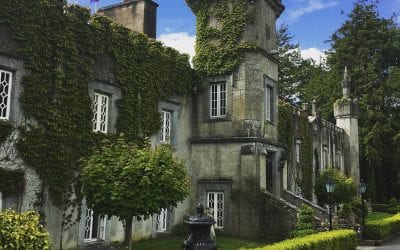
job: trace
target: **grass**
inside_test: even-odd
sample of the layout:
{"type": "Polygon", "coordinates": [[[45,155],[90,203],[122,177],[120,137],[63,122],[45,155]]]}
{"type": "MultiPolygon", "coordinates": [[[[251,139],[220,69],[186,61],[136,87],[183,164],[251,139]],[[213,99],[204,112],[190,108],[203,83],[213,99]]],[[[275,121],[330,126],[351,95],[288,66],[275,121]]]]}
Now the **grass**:
{"type": "Polygon", "coordinates": [[[371,212],[371,214],[370,212],[366,218],[366,222],[377,221],[379,221],[393,216],[393,214],[377,212],[371,212]]]}
{"type": "MultiPolygon", "coordinates": [[[[184,239],[179,237],[170,237],[166,238],[160,238],[154,239],[144,240],[134,243],[133,248],[135,250],[172,250],[181,249],[182,243],[184,239]]],[[[236,239],[224,236],[221,236],[216,238],[217,245],[219,250],[238,250],[242,247],[249,248],[255,248],[260,247],[265,244],[248,241],[244,240],[236,239]]]]}

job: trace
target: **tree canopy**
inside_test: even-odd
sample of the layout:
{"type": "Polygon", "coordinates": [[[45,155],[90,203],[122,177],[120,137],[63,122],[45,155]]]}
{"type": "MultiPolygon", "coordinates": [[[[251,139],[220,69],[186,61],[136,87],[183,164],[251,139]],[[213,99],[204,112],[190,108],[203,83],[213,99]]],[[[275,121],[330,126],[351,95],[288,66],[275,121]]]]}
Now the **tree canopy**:
{"type": "Polygon", "coordinates": [[[126,240],[129,244],[132,235],[131,231],[132,217],[143,219],[160,212],[162,208],[176,207],[179,202],[184,200],[188,193],[188,179],[183,162],[175,160],[169,147],[165,145],[152,149],[149,144],[139,145],[127,143],[123,137],[120,137],[114,142],[107,141],[89,157],[83,161],[84,169],[82,174],[83,184],[83,191],[85,195],[88,207],[93,207],[94,210],[101,214],[118,216],[121,219],[126,221],[126,240]]]}
{"type": "MultiPolygon", "coordinates": [[[[303,77],[300,77],[298,72],[293,75],[295,79],[291,82],[302,82],[289,91],[299,94],[302,102],[311,102],[315,98],[324,119],[334,122],[333,111],[333,103],[342,97],[341,81],[345,66],[347,66],[351,84],[351,97],[359,99],[360,111],[359,124],[360,160],[361,174],[364,180],[368,180],[369,194],[375,201],[386,201],[392,196],[399,197],[399,187],[397,183],[398,163],[400,159],[399,135],[400,125],[400,30],[393,17],[389,18],[384,18],[379,15],[376,1],[360,0],[355,3],[347,19],[337,31],[333,33],[329,42],[332,48],[328,51],[326,65],[310,65],[301,69],[303,77]]],[[[281,84],[280,88],[285,88],[285,84],[281,84]]],[[[285,93],[286,89],[280,92],[285,93]]]]}

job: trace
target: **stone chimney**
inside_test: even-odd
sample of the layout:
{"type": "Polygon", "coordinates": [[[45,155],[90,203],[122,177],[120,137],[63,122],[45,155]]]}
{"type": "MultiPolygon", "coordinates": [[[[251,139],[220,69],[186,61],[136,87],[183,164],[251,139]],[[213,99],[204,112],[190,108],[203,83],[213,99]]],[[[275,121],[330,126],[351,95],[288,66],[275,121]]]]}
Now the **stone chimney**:
{"type": "Polygon", "coordinates": [[[156,38],[156,17],[158,4],[151,0],[124,0],[122,3],[109,6],[102,8],[98,10],[97,14],[101,16],[106,16],[110,18],[114,21],[128,28],[133,31],[143,33],[147,35],[152,38],[156,38]]]}

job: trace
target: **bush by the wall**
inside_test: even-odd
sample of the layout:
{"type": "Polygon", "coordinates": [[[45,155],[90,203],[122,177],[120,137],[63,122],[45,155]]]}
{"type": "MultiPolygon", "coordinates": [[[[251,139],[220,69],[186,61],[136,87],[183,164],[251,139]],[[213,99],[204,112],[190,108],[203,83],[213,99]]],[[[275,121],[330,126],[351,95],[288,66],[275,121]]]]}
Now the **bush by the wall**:
{"type": "Polygon", "coordinates": [[[48,250],[49,248],[48,233],[44,230],[43,226],[39,224],[39,216],[36,212],[32,211],[25,212],[20,214],[11,210],[7,210],[0,213],[0,249],[15,250],[23,249],[26,250],[48,250]]]}
{"type": "MultiPolygon", "coordinates": [[[[316,234],[312,234],[307,236],[286,240],[272,245],[268,245],[258,249],[261,250],[298,250],[319,249],[342,250],[349,250],[356,249],[357,243],[357,236],[354,230],[336,230],[334,231],[324,232],[316,234]]],[[[244,250],[244,248],[241,249],[244,250]]]]}
{"type": "Polygon", "coordinates": [[[363,234],[365,239],[377,240],[386,238],[390,235],[400,231],[400,214],[397,214],[393,216],[382,220],[370,221],[365,224],[364,230],[363,234]]]}
{"type": "Polygon", "coordinates": [[[396,198],[392,197],[391,197],[388,203],[388,210],[387,212],[392,214],[396,214],[396,213],[400,212],[400,208],[399,203],[396,198]]]}
{"type": "Polygon", "coordinates": [[[314,210],[309,206],[304,204],[300,206],[296,225],[295,224],[295,229],[292,233],[293,238],[294,237],[300,237],[316,233],[315,226],[314,210]]]}

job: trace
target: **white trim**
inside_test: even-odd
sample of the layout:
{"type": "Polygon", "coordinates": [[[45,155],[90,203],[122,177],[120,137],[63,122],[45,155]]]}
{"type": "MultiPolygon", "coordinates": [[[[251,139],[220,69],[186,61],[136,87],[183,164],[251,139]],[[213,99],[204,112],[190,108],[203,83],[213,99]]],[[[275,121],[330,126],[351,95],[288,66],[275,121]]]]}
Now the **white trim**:
{"type": "Polygon", "coordinates": [[[227,106],[226,83],[224,82],[220,82],[218,83],[211,83],[209,87],[209,114],[211,118],[221,117],[225,117],[226,116],[227,106]]]}
{"type": "Polygon", "coordinates": [[[160,140],[163,143],[170,143],[171,139],[171,129],[172,121],[171,123],[172,116],[172,112],[164,110],[162,110],[162,124],[160,140]]]}
{"type": "Polygon", "coordinates": [[[207,208],[212,211],[210,211],[211,215],[214,219],[216,222],[215,227],[218,228],[223,228],[224,222],[224,192],[207,192],[207,208]]]}
{"type": "Polygon", "coordinates": [[[107,133],[108,129],[108,124],[109,102],[109,96],[95,92],[94,94],[93,107],[93,120],[92,118],[93,126],[93,130],[94,132],[98,132],[107,133]]]}
{"type": "Polygon", "coordinates": [[[4,90],[0,94],[0,95],[4,95],[4,92],[7,99],[7,103],[0,103],[0,105],[4,105],[6,106],[2,108],[5,108],[5,116],[1,114],[3,113],[2,109],[0,109],[0,119],[8,120],[9,119],[11,100],[12,81],[12,72],[7,71],[3,70],[0,70],[0,83],[1,81],[1,77],[4,75],[8,75],[8,81],[5,81],[7,85],[8,89],[6,94],[4,90]]]}
{"type": "Polygon", "coordinates": [[[168,214],[167,209],[165,209],[163,208],[160,213],[160,214],[157,215],[156,227],[156,231],[159,232],[166,232],[167,228],[167,218],[168,214]]]}
{"type": "Polygon", "coordinates": [[[273,87],[269,85],[266,85],[265,90],[265,119],[268,121],[272,121],[273,117],[273,87]]]}

